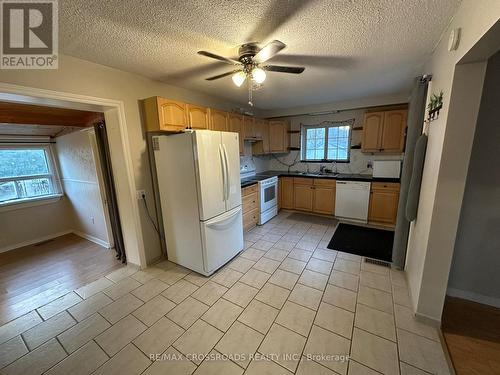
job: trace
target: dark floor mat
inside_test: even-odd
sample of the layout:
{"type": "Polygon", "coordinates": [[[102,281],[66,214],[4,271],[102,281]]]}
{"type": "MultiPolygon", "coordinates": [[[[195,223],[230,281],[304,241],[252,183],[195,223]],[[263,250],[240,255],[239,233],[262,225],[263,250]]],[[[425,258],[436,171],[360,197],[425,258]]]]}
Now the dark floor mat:
{"type": "Polygon", "coordinates": [[[297,213],[293,213],[286,218],[288,219],[295,220],[314,224],[334,226],[337,224],[338,220],[331,218],[312,215],[308,214],[297,213]]]}
{"type": "Polygon", "coordinates": [[[328,245],[328,248],[349,253],[390,262],[392,261],[392,251],[394,235],[393,231],[370,228],[360,226],[341,223],[338,226],[328,245]]]}

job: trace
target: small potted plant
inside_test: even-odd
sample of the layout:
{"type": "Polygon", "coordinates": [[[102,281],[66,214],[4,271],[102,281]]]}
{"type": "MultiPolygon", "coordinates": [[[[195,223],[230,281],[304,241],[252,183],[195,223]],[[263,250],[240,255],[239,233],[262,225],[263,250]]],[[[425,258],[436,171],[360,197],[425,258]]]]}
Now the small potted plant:
{"type": "Polygon", "coordinates": [[[443,92],[441,91],[439,95],[433,94],[431,95],[429,104],[428,105],[428,119],[431,121],[439,117],[439,112],[442,107],[443,101],[443,92]]]}

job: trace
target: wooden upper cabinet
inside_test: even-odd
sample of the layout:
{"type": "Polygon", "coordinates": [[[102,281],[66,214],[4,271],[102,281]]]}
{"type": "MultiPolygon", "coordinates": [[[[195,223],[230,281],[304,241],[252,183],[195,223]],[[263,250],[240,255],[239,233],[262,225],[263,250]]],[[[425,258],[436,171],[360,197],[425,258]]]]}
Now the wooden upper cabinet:
{"type": "Polygon", "coordinates": [[[398,153],[403,152],[404,148],[405,137],[407,118],[407,110],[392,110],[384,113],[384,123],[381,140],[381,150],[384,152],[389,152],[398,153]]]}
{"type": "Polygon", "coordinates": [[[186,104],[186,111],[188,119],[188,127],[195,129],[209,129],[209,121],[208,108],[194,105],[190,104],[186,104]]]}
{"type": "Polygon", "coordinates": [[[244,139],[254,139],[255,137],[255,120],[253,117],[247,116],[243,116],[243,129],[244,139]]]}
{"type": "Polygon", "coordinates": [[[396,223],[398,207],[400,183],[372,183],[369,206],[368,221],[372,223],[376,223],[394,226],[396,223]]]}
{"type": "Polygon", "coordinates": [[[226,112],[213,109],[209,109],[209,128],[210,130],[219,131],[228,131],[228,113],[226,112]]]}
{"type": "Polygon", "coordinates": [[[272,153],[276,152],[281,153],[288,152],[288,144],[287,140],[288,134],[287,129],[288,131],[288,124],[283,120],[270,120],[269,123],[269,151],[272,153]]]}
{"type": "Polygon", "coordinates": [[[252,154],[257,155],[267,154],[270,152],[269,145],[269,121],[264,119],[255,119],[255,135],[257,139],[262,139],[262,141],[257,141],[252,144],[252,154]]]}
{"type": "Polygon", "coordinates": [[[238,114],[233,113],[229,113],[228,118],[228,123],[229,131],[231,132],[235,132],[239,134],[239,135],[240,156],[244,154],[244,144],[243,123],[243,116],[238,114]]]}
{"type": "Polygon", "coordinates": [[[294,208],[294,177],[280,177],[280,196],[281,208],[290,209],[294,208]]]}
{"type": "Polygon", "coordinates": [[[382,130],[384,119],[384,112],[374,112],[370,113],[365,113],[363,128],[362,149],[363,152],[378,152],[381,147],[381,142],[382,130]]]}
{"type": "Polygon", "coordinates": [[[158,97],[152,97],[144,100],[144,110],[146,126],[146,131],[158,131],[162,130],[171,131],[181,131],[188,127],[186,112],[186,103],[175,101],[158,97]]]}

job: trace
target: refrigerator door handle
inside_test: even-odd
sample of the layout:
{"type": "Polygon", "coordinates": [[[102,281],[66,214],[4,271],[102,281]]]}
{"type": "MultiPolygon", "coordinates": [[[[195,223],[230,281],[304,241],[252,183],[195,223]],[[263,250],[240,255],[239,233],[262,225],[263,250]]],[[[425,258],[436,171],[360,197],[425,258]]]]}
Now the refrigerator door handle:
{"type": "Polygon", "coordinates": [[[227,228],[231,226],[235,219],[237,218],[241,211],[241,207],[238,209],[231,213],[226,213],[221,215],[215,219],[213,219],[206,223],[206,226],[210,228],[222,230],[227,228]]]}
{"type": "Polygon", "coordinates": [[[230,179],[229,172],[228,161],[227,152],[225,144],[222,144],[223,149],[224,153],[224,157],[226,173],[226,195],[225,200],[229,200],[230,190],[230,179]]]}
{"type": "Polygon", "coordinates": [[[226,196],[227,194],[227,190],[226,192],[227,186],[227,182],[226,167],[225,162],[224,153],[223,149],[221,145],[219,145],[219,150],[220,164],[222,172],[223,184],[223,199],[224,201],[227,200],[226,196]]]}

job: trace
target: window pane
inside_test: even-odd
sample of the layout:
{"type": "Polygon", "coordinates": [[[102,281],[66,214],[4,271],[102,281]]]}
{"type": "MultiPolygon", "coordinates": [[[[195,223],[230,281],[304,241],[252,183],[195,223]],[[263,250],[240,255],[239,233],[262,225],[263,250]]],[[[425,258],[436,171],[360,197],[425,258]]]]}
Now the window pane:
{"type": "Polygon", "coordinates": [[[18,198],[17,192],[16,190],[15,183],[12,181],[8,181],[10,182],[6,182],[0,183],[0,202],[16,199],[18,198]]]}
{"type": "Polygon", "coordinates": [[[17,149],[13,150],[7,149],[2,149],[0,152],[0,178],[11,177],[25,176],[43,174],[48,174],[49,172],[48,166],[44,149],[17,149]]]}
{"type": "Polygon", "coordinates": [[[11,181],[0,184],[0,202],[12,200],[38,197],[47,195],[51,195],[53,191],[49,178],[42,178],[38,179],[34,179],[15,181],[11,181]]]}

